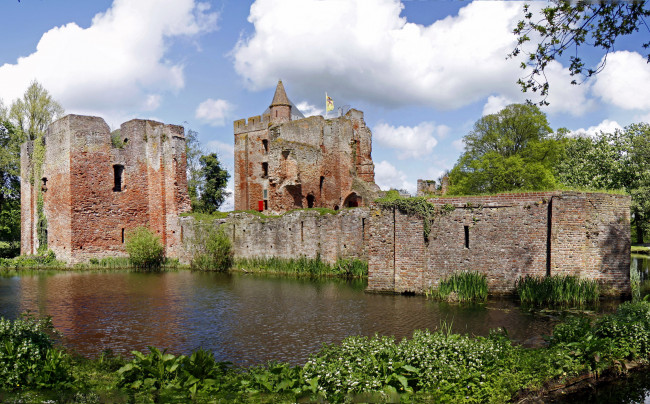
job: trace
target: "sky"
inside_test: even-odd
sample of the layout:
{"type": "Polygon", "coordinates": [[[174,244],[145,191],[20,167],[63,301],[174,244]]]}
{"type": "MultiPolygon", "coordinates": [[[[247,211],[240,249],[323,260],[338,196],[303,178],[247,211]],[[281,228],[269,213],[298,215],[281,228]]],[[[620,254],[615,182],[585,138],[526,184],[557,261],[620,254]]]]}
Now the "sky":
{"type": "MultiPolygon", "coordinates": [[[[512,29],[522,17],[522,2],[394,0],[70,0],[1,0],[0,11],[3,20],[0,47],[0,98],[6,107],[22,95],[32,80],[38,80],[69,113],[102,116],[113,130],[132,118],[152,119],[196,130],[205,152],[215,152],[233,175],[233,121],[262,114],[271,102],[277,81],[282,80],[290,100],[306,115],[324,114],[326,93],[334,100],[335,108],[350,107],[363,111],[365,122],[372,131],[376,183],[383,189],[398,188],[415,194],[417,179],[436,179],[455,164],[463,150],[463,138],[483,115],[495,113],[508,104],[527,100],[516,82],[524,73],[519,67],[521,60],[506,58],[517,44],[512,29]]],[[[578,86],[571,85],[567,60],[554,61],[546,70],[550,85],[549,106],[543,107],[553,130],[563,127],[578,135],[618,129],[637,122],[650,122],[650,66],[646,62],[641,44],[648,39],[648,31],[618,42],[615,51],[608,56],[605,71],[578,86]]],[[[604,55],[587,48],[581,55],[596,64],[604,55]]],[[[232,198],[222,208],[232,210],[232,198]]],[[[546,3],[537,1],[532,8],[541,8],[546,3]]]]}

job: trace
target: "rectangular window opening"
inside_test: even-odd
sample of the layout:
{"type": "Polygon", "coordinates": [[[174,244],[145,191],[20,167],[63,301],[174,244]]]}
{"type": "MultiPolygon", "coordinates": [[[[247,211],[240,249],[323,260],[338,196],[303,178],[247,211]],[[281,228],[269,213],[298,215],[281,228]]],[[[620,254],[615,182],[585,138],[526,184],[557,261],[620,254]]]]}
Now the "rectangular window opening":
{"type": "Polygon", "coordinates": [[[264,154],[268,154],[268,141],[267,139],[263,139],[262,142],[264,150],[264,154]]]}
{"type": "Polygon", "coordinates": [[[114,186],[113,191],[116,192],[121,192],[123,189],[123,178],[124,166],[119,164],[113,166],[114,170],[114,186]]]}
{"type": "Polygon", "coordinates": [[[269,163],[265,162],[263,163],[262,164],[262,178],[267,178],[268,176],[268,164],[269,163]]]}
{"type": "Polygon", "coordinates": [[[365,240],[365,218],[362,218],[362,241],[365,240]]]}
{"type": "Polygon", "coordinates": [[[121,230],[121,241],[123,245],[125,242],[125,230],[123,227],[121,230]]]}
{"type": "Polygon", "coordinates": [[[469,249],[469,226],[464,226],[465,244],[465,248],[469,249]]]}

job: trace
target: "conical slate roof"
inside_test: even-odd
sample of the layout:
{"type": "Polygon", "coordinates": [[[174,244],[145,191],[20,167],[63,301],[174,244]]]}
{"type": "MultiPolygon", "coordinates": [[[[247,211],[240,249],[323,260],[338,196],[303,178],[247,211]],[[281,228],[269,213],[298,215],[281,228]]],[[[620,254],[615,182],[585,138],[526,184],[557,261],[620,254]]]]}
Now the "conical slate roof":
{"type": "Polygon", "coordinates": [[[270,106],[272,107],[275,106],[291,106],[291,104],[286,94],[283,84],[281,80],[279,80],[276,89],[272,102],[270,106]]]}
{"type": "Polygon", "coordinates": [[[296,120],[305,118],[304,114],[289,100],[281,80],[279,80],[272,102],[269,108],[264,111],[264,114],[270,114],[270,108],[274,106],[278,106],[282,105],[291,107],[291,120],[296,120]]]}

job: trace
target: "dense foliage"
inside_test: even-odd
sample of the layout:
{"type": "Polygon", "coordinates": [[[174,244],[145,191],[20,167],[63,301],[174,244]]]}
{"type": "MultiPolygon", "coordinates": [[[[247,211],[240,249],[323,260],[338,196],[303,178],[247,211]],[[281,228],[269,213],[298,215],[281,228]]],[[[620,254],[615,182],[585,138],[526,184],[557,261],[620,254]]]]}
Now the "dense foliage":
{"type": "Polygon", "coordinates": [[[512,104],[495,114],[484,116],[476,122],[472,131],[464,137],[465,150],[449,174],[449,193],[459,195],[491,193],[520,190],[540,190],[553,189],[558,185],[553,173],[553,167],[562,150],[561,136],[555,138],[545,116],[535,105],[512,104]]]}
{"type": "Polygon", "coordinates": [[[62,351],[54,347],[50,336],[54,331],[50,318],[38,320],[31,317],[27,317],[13,321],[0,317],[0,371],[0,390],[16,390],[26,388],[69,388],[73,379],[68,356],[62,351]]]}
{"type": "Polygon", "coordinates": [[[631,209],[633,224],[636,230],[636,242],[643,243],[645,233],[649,232],[650,208],[650,151],[650,124],[642,123],[627,126],[623,131],[617,130],[612,133],[600,133],[592,137],[581,136],[567,139],[565,153],[554,168],[559,181],[568,186],[598,189],[616,190],[621,189],[632,197],[632,204],[631,209]]]}
{"type": "Polygon", "coordinates": [[[215,152],[210,154],[199,157],[200,169],[199,173],[200,181],[197,188],[198,198],[192,208],[194,212],[211,213],[217,211],[224,202],[226,198],[230,193],[226,191],[226,187],[230,174],[221,165],[215,152]]]}
{"type": "MultiPolygon", "coordinates": [[[[554,0],[539,11],[533,11],[536,7],[524,6],[524,17],[513,31],[519,37],[517,46],[510,56],[524,55],[525,60],[521,62],[521,68],[530,73],[518,82],[524,92],[531,90],[535,92],[539,91],[544,98],[542,104],[546,103],[545,98],[548,94],[549,86],[545,71],[549,64],[562,57],[565,52],[569,52],[569,69],[571,77],[580,76],[588,78],[605,68],[607,54],[615,49],[615,43],[621,37],[631,35],[641,30],[647,31],[646,19],[650,14],[650,8],[645,1],[578,1],[554,0]],[[585,61],[580,55],[580,49],[584,46],[601,49],[605,56],[594,66],[586,66],[585,61]],[[529,51],[525,45],[532,41],[529,51]]],[[[647,50],[650,45],[650,40],[641,44],[647,50]]],[[[572,79],[572,84],[578,84],[577,79],[572,79]]],[[[650,62],[650,50],[646,55],[650,62]]],[[[643,40],[647,40],[647,36],[640,36],[643,40]]]]}
{"type": "Polygon", "coordinates": [[[138,227],[127,234],[126,242],[125,246],[131,263],[134,267],[145,269],[160,269],[165,260],[165,251],[159,237],[153,234],[150,230],[145,227],[138,227]]]}
{"type": "Polygon", "coordinates": [[[202,223],[198,222],[194,228],[194,237],[192,243],[194,249],[190,268],[198,270],[227,271],[232,266],[233,258],[232,244],[222,227],[218,227],[212,223],[202,223]]]}

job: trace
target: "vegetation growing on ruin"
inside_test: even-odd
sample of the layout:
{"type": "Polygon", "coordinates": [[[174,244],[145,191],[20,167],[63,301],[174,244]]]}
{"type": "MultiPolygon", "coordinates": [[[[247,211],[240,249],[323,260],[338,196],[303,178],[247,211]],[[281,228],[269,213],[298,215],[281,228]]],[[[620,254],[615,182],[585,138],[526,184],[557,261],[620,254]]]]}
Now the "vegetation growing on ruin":
{"type": "Polygon", "coordinates": [[[195,270],[214,271],[227,271],[232,267],[233,257],[232,244],[222,227],[216,227],[210,223],[199,223],[194,228],[194,236],[191,244],[193,249],[190,267],[195,270]]]}
{"type": "Polygon", "coordinates": [[[429,298],[453,302],[457,301],[462,302],[482,302],[486,300],[488,295],[488,287],[486,275],[475,271],[465,271],[456,273],[442,280],[437,288],[432,288],[424,293],[429,298]]]}
{"type": "Polygon", "coordinates": [[[158,236],[154,235],[147,227],[138,227],[127,233],[125,246],[132,266],[142,269],[153,270],[160,270],[165,260],[165,250],[158,236]]]}
{"type": "Polygon", "coordinates": [[[51,250],[47,250],[35,255],[23,255],[12,258],[0,258],[0,269],[5,270],[37,269],[61,269],[65,268],[65,263],[61,261],[56,260],[55,254],[51,250]]]}
{"type": "Polygon", "coordinates": [[[515,285],[518,297],[523,304],[546,306],[578,307],[597,302],[600,295],[600,288],[597,280],[585,279],[570,275],[554,275],[541,277],[529,276],[521,277],[517,280],[515,285]]]}
{"type": "Polygon", "coordinates": [[[423,230],[425,242],[428,242],[431,227],[437,215],[449,212],[455,209],[452,205],[447,204],[439,208],[428,202],[426,197],[415,197],[407,198],[401,197],[397,191],[391,190],[382,198],[377,199],[375,202],[381,207],[387,209],[398,209],[401,213],[420,216],[423,220],[423,230]]]}
{"type": "Polygon", "coordinates": [[[187,356],[174,354],[152,347],[146,352],[134,352],[131,360],[104,353],[92,360],[72,356],[56,347],[50,337],[51,323],[31,319],[15,321],[0,319],[0,333],[9,344],[0,345],[1,396],[4,401],[113,402],[181,402],[185,401],[264,402],[417,402],[502,403],[548,392],[545,386],[569,386],[579,380],[609,372],[624,373],[631,362],[647,364],[650,354],[650,302],[627,303],[621,304],[616,312],[597,319],[576,317],[556,326],[547,347],[532,349],[514,345],[503,331],[492,331],[487,338],[453,334],[445,324],[439,331],[415,331],[412,336],[397,342],[393,336],[351,336],[338,344],[325,346],[301,366],[275,362],[248,368],[240,368],[224,362],[217,362],[211,352],[198,350],[187,356]],[[22,351],[34,353],[27,358],[22,351]]]}
{"type": "Polygon", "coordinates": [[[261,258],[263,257],[235,259],[233,268],[240,271],[258,273],[267,273],[287,275],[320,277],[321,276],[330,276],[356,278],[367,277],[368,273],[368,262],[356,259],[340,259],[333,265],[321,260],[320,255],[314,258],[301,257],[297,259],[288,259],[275,257],[261,258]]]}
{"type": "Polygon", "coordinates": [[[112,132],[111,133],[111,144],[113,148],[122,148],[125,146],[125,142],[123,140],[121,136],[121,129],[117,129],[112,132]]]}

